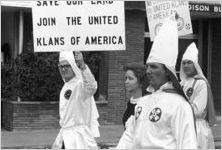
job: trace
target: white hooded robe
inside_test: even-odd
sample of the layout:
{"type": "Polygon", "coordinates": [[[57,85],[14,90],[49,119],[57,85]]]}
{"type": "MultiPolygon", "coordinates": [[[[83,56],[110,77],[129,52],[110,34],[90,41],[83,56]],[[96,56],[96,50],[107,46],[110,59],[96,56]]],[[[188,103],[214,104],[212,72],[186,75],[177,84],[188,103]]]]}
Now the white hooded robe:
{"type": "Polygon", "coordinates": [[[136,106],[135,111],[135,116],[133,116],[127,121],[126,126],[126,130],[122,136],[117,146],[117,149],[197,149],[197,144],[195,130],[194,126],[192,110],[188,102],[186,102],[184,98],[176,93],[169,93],[164,91],[164,89],[173,89],[172,83],[168,82],[160,87],[160,89],[154,92],[150,95],[145,96],[140,99],[136,106]]]}
{"type": "Polygon", "coordinates": [[[213,136],[211,129],[208,123],[205,119],[207,115],[209,120],[212,125],[216,124],[216,119],[213,101],[213,97],[208,98],[211,94],[211,90],[208,84],[208,82],[203,73],[198,63],[198,51],[196,46],[195,43],[191,43],[184,54],[181,62],[180,75],[181,81],[181,85],[183,88],[184,92],[187,96],[193,108],[196,120],[197,137],[198,143],[199,148],[204,149],[213,149],[215,148],[213,136]],[[185,60],[191,60],[194,64],[195,70],[196,68],[197,73],[198,74],[193,77],[187,77],[182,68],[182,61],[185,60]],[[193,87],[193,91],[191,96],[190,97],[187,95],[191,95],[187,92],[193,87]],[[195,84],[193,83],[196,82],[195,84]]]}
{"type": "Polygon", "coordinates": [[[76,76],[69,81],[65,83],[60,93],[59,114],[60,112],[60,124],[61,128],[59,133],[53,145],[52,149],[58,149],[62,147],[62,143],[63,141],[66,149],[98,149],[97,144],[94,137],[100,137],[98,128],[99,124],[97,120],[99,116],[93,96],[97,89],[97,83],[87,65],[85,71],[82,71],[78,68],[74,59],[72,52],[60,52],[60,60],[67,60],[70,64],[72,68],[76,75],[76,76]]]}
{"type": "MultiPolygon", "coordinates": [[[[117,149],[197,149],[197,142],[193,115],[192,108],[185,98],[175,92],[175,89],[169,81],[164,84],[156,91],[150,86],[148,89],[152,94],[142,97],[138,102],[135,108],[135,116],[129,118],[126,124],[126,129],[121,138],[117,146],[117,149]]],[[[177,24],[173,16],[167,19],[161,27],[155,38],[148,58],[146,63],[160,63],[166,66],[176,78],[175,66],[178,52],[178,37],[177,24]]]]}

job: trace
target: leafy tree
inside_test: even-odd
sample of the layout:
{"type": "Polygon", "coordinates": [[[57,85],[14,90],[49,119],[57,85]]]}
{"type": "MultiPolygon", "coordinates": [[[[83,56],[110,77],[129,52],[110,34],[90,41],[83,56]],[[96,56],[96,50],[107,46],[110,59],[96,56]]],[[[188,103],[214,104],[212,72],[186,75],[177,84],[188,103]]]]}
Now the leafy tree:
{"type": "MultiPolygon", "coordinates": [[[[63,82],[57,67],[58,62],[59,58],[59,52],[50,52],[34,53],[32,42],[33,41],[29,41],[26,45],[22,54],[18,56],[12,64],[7,66],[3,65],[2,70],[2,80],[3,82],[1,90],[2,90],[2,97],[12,98],[15,99],[18,95],[22,101],[59,101],[59,94],[61,89],[63,85],[63,82]]],[[[84,59],[93,73],[95,74],[98,72],[99,62],[101,58],[99,52],[83,52],[84,59]]]]}

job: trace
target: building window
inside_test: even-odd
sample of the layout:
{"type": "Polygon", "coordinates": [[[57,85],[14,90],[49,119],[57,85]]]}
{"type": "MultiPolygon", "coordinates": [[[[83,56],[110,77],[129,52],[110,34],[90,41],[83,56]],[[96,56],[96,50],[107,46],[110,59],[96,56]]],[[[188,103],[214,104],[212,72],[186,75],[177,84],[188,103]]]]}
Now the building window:
{"type": "Polygon", "coordinates": [[[2,63],[6,63],[6,64],[10,63],[11,57],[11,48],[9,43],[4,43],[1,48],[1,61],[2,63]]]}

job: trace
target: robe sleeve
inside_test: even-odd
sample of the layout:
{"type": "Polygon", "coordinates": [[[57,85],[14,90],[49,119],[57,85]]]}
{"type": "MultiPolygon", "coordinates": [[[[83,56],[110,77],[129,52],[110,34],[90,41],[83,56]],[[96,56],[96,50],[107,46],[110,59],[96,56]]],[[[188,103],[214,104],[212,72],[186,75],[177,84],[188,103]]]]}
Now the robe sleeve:
{"type": "Polygon", "coordinates": [[[177,147],[176,149],[197,149],[197,139],[195,130],[193,114],[191,106],[188,103],[184,105],[184,103],[182,103],[177,109],[171,120],[172,132],[173,130],[176,139],[177,147]]]}
{"type": "Polygon", "coordinates": [[[201,80],[197,85],[196,83],[196,88],[194,88],[194,99],[191,104],[194,110],[195,116],[201,116],[205,109],[206,108],[208,95],[206,94],[208,93],[207,90],[207,86],[205,81],[201,80]]]}
{"type": "Polygon", "coordinates": [[[93,75],[87,65],[86,68],[83,72],[82,70],[83,83],[83,87],[84,95],[83,93],[84,99],[87,99],[91,97],[96,93],[97,87],[97,83],[93,75]]]}
{"type": "Polygon", "coordinates": [[[116,149],[132,149],[133,147],[133,142],[134,132],[135,122],[135,118],[136,117],[132,116],[127,120],[125,127],[126,125],[126,129],[123,134],[119,141],[118,145],[117,145],[116,149]]]}

